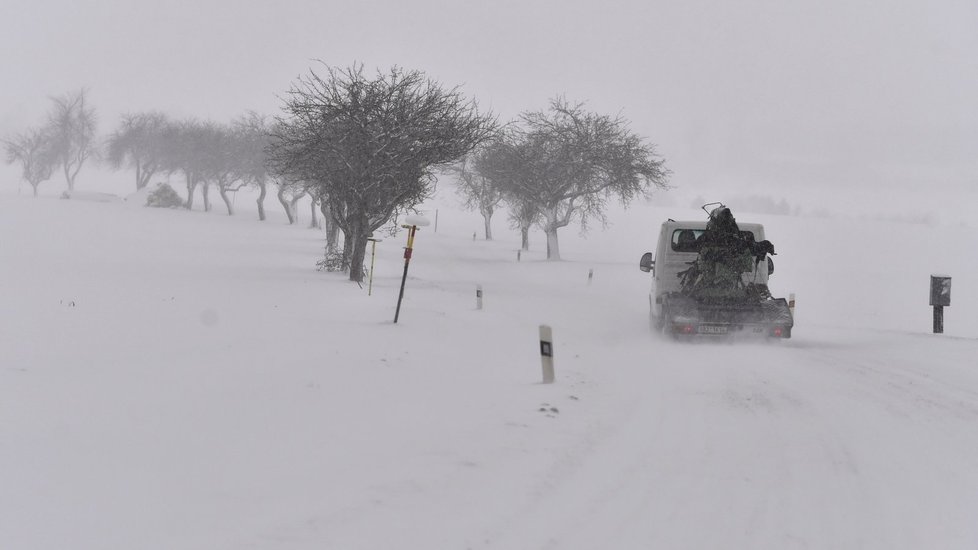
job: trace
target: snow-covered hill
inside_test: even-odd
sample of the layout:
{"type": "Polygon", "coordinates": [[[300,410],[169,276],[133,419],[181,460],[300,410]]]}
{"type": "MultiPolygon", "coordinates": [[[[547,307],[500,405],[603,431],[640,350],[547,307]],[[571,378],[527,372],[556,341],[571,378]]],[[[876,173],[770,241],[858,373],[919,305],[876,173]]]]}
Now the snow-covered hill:
{"type": "Polygon", "coordinates": [[[372,295],[339,275],[314,271],[323,244],[318,231],[240,217],[4,195],[0,203],[0,547],[21,550],[88,549],[542,549],[758,548],[974,549],[978,543],[978,326],[976,231],[970,228],[739,214],[737,218],[763,221],[779,253],[772,287],[777,295],[797,294],[795,338],[776,343],[675,344],[650,335],[647,320],[648,276],[636,267],[663,219],[703,215],[693,210],[634,207],[614,218],[615,225],[584,240],[562,234],[565,262],[546,262],[536,250],[516,261],[517,240],[472,241],[473,225],[443,210],[441,230],[424,229],[418,236],[399,324],[392,324],[402,266],[403,233],[379,243],[372,295]],[[927,290],[930,273],[953,275],[952,306],[945,310],[946,335],[931,335],[927,290]],[[557,383],[542,385],[537,338],[541,322],[554,329],[557,383]],[[476,310],[475,285],[485,288],[485,309],[476,310]]]}

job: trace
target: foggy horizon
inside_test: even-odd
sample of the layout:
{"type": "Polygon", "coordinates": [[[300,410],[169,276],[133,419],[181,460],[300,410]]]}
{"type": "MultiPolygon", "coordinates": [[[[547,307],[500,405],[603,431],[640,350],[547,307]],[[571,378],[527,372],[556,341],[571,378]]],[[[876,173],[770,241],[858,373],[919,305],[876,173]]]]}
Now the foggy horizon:
{"type": "Polygon", "coordinates": [[[698,2],[656,6],[637,1],[599,7],[591,2],[502,2],[495,5],[379,2],[367,4],[288,2],[275,6],[258,3],[178,2],[163,6],[111,1],[12,5],[0,28],[0,42],[6,51],[19,53],[6,59],[0,129],[3,137],[41,123],[52,97],[85,87],[99,113],[99,134],[111,133],[123,112],[159,110],[177,118],[192,117],[223,122],[249,110],[278,116],[283,95],[299,75],[324,63],[342,68],[360,62],[368,72],[396,66],[419,70],[447,86],[460,86],[464,94],[507,122],[523,111],[544,108],[549,99],[560,94],[597,112],[623,115],[635,131],[656,145],[678,184],[690,189],[720,185],[749,188],[814,184],[961,189],[978,179],[978,35],[978,4],[950,1],[922,4],[811,2],[802,4],[698,2]]]}

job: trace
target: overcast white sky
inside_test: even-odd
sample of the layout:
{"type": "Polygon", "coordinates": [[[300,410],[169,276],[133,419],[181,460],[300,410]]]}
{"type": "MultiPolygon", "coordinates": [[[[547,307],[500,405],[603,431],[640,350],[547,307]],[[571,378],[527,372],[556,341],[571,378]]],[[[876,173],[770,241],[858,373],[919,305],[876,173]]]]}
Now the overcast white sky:
{"type": "Polygon", "coordinates": [[[177,117],[190,116],[225,121],[249,109],[276,114],[282,92],[317,59],[342,67],[358,61],[373,69],[395,65],[422,70],[446,85],[461,85],[466,93],[508,120],[523,110],[542,108],[556,93],[587,102],[593,110],[621,114],[632,121],[634,129],[658,145],[680,187],[732,182],[747,185],[831,183],[862,186],[919,184],[959,186],[978,184],[978,2],[971,0],[871,1],[829,0],[753,0],[733,2],[714,0],[596,2],[583,0],[462,2],[432,0],[340,1],[169,0],[163,3],[122,0],[1,0],[0,45],[3,82],[0,88],[0,136],[40,122],[51,96],[85,86],[101,115],[100,132],[109,132],[122,112],[158,109],[177,117]]]}

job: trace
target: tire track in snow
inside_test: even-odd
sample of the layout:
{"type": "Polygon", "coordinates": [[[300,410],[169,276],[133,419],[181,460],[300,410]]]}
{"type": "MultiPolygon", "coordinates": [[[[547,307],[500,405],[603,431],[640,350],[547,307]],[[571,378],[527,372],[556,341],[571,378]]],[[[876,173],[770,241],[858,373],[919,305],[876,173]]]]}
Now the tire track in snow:
{"type": "Polygon", "coordinates": [[[611,422],[594,428],[552,468],[549,475],[536,487],[534,499],[495,528],[490,536],[490,548],[701,547],[787,548],[839,544],[853,528],[842,511],[816,521],[804,521],[804,510],[831,507],[839,495],[859,496],[852,483],[859,471],[845,442],[837,437],[832,426],[818,423],[818,411],[797,389],[775,381],[768,369],[740,365],[729,370],[713,366],[715,351],[744,355],[743,348],[668,348],[668,353],[692,354],[697,360],[680,370],[661,367],[647,373],[646,384],[659,383],[654,395],[634,392],[620,415],[611,422]],[[820,487],[808,482],[814,467],[820,487]],[[711,529],[699,527],[706,521],[711,529]]]}

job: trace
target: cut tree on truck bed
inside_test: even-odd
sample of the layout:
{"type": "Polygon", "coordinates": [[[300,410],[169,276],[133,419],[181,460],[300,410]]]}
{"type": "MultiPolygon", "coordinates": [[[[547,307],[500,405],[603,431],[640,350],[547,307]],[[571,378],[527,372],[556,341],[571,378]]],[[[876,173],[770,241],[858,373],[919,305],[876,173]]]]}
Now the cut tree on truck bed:
{"type": "Polygon", "coordinates": [[[763,225],[755,223],[737,224],[730,209],[718,202],[702,207],[709,215],[708,220],[692,221],[667,220],[661,227],[656,252],[643,254],[639,269],[653,274],[649,297],[651,326],[656,330],[672,336],[706,336],[744,334],[775,338],[790,338],[793,325],[793,316],[786,299],[772,297],[767,282],[774,269],[774,247],[765,237],[763,225]]]}

